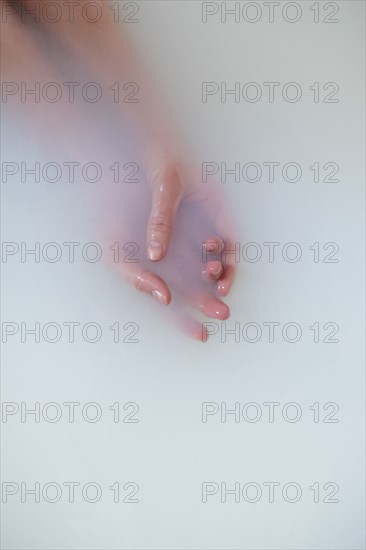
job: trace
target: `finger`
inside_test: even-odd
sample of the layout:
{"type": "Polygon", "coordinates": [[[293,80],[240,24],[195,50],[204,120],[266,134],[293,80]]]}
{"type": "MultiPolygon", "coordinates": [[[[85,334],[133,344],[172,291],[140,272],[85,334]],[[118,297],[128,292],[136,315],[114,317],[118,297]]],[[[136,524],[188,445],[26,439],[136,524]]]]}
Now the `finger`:
{"type": "Polygon", "coordinates": [[[186,299],[189,304],[193,307],[205,315],[206,317],[224,320],[228,319],[230,315],[230,310],[228,306],[223,302],[219,299],[211,295],[203,292],[194,296],[187,296],[186,299]]]}
{"type": "Polygon", "coordinates": [[[220,262],[222,269],[218,276],[212,275],[212,269],[208,268],[209,265],[218,263],[216,262],[208,262],[204,269],[203,276],[206,280],[219,280],[217,287],[219,294],[223,296],[227,295],[232,285],[235,278],[236,264],[237,257],[236,252],[236,244],[234,240],[228,237],[225,242],[220,237],[216,236],[208,239],[203,244],[203,261],[206,261],[207,256],[217,254],[221,255],[222,262],[220,262]]]}
{"type": "Polygon", "coordinates": [[[202,272],[202,276],[204,280],[209,281],[215,281],[219,279],[220,279],[224,269],[221,261],[211,261],[206,264],[206,265],[202,272]]]}
{"type": "MultiPolygon", "coordinates": [[[[215,227],[217,234],[222,236],[222,240],[219,236],[211,238],[208,240],[217,242],[217,238],[223,244],[220,258],[223,264],[224,269],[217,286],[218,293],[222,296],[226,296],[229,292],[235,279],[237,263],[239,261],[238,254],[238,240],[236,237],[237,232],[233,224],[226,211],[214,196],[212,202],[207,207],[207,212],[213,214],[213,205],[219,213],[215,218],[215,227]]],[[[205,258],[204,253],[202,258],[205,258]]]]}
{"type": "Polygon", "coordinates": [[[166,255],[168,247],[172,234],[175,215],[183,194],[183,187],[176,169],[174,166],[165,168],[156,174],[151,185],[152,189],[152,207],[147,230],[147,253],[150,260],[156,261],[160,260],[166,255]]]}
{"type": "Polygon", "coordinates": [[[222,254],[222,258],[224,267],[223,272],[218,282],[217,287],[218,292],[222,296],[226,296],[229,292],[235,278],[237,257],[236,250],[236,244],[233,239],[228,238],[225,242],[225,249],[222,254]]]}
{"type": "Polygon", "coordinates": [[[187,279],[182,272],[180,273],[181,279],[176,281],[175,286],[175,290],[180,297],[183,303],[187,304],[208,317],[225,320],[230,316],[230,310],[228,306],[218,298],[211,294],[205,290],[205,284],[197,281],[195,285],[187,285],[187,279]]]}
{"type": "Polygon", "coordinates": [[[205,254],[210,255],[208,254],[215,255],[220,254],[224,249],[224,243],[220,237],[216,236],[214,236],[206,240],[203,244],[203,254],[205,254]]]}
{"type": "Polygon", "coordinates": [[[183,333],[193,339],[204,343],[208,341],[209,334],[206,326],[199,322],[195,319],[186,314],[185,316],[182,312],[181,318],[178,321],[179,326],[183,333]]]}
{"type": "Polygon", "coordinates": [[[135,265],[129,264],[123,264],[123,266],[117,265],[117,272],[119,272],[127,282],[134,286],[136,290],[150,295],[162,305],[168,305],[171,301],[171,294],[169,289],[165,282],[160,277],[149,271],[135,265]]]}
{"type": "Polygon", "coordinates": [[[218,291],[221,296],[227,296],[230,290],[232,285],[235,278],[235,269],[234,265],[226,265],[222,276],[218,282],[217,285],[217,289],[218,291]]]}
{"type": "Polygon", "coordinates": [[[182,332],[189,337],[201,342],[207,342],[208,336],[208,331],[205,325],[204,325],[180,307],[176,307],[175,309],[169,309],[169,313],[171,317],[172,322],[177,325],[182,332]]]}
{"type": "Polygon", "coordinates": [[[199,306],[201,310],[206,316],[210,318],[214,318],[224,320],[228,319],[230,315],[230,309],[225,303],[218,299],[212,296],[207,295],[201,298],[199,306]]]}
{"type": "Polygon", "coordinates": [[[158,301],[161,305],[168,305],[171,301],[171,295],[169,290],[167,286],[161,278],[149,271],[144,271],[135,277],[133,281],[135,288],[140,291],[149,294],[158,301]]]}

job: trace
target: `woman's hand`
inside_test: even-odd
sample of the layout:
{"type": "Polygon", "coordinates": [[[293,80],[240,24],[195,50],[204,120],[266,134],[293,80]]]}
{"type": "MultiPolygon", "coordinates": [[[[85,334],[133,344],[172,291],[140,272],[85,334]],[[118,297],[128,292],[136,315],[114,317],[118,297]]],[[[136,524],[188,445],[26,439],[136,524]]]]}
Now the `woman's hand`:
{"type": "Polygon", "coordinates": [[[235,273],[235,236],[232,220],[224,199],[217,186],[210,183],[202,183],[200,172],[165,158],[161,165],[146,163],[146,182],[126,183],[112,192],[113,198],[105,215],[108,222],[108,241],[130,244],[138,253],[126,261],[114,264],[120,274],[138,290],[151,295],[166,308],[166,313],[186,332],[197,339],[206,341],[207,333],[192,314],[192,309],[209,318],[225,320],[230,316],[230,309],[220,298],[227,295],[233,282],[235,273]]]}

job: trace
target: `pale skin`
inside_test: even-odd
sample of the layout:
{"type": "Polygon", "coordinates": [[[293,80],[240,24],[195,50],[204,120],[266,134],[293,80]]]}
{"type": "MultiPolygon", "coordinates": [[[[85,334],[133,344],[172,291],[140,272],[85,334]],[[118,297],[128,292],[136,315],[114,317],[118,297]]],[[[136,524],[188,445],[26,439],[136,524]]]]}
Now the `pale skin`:
{"type": "MultiPolygon", "coordinates": [[[[114,268],[138,290],[151,295],[185,332],[196,339],[206,341],[207,331],[194,315],[194,309],[208,318],[226,320],[231,312],[221,298],[227,295],[234,281],[235,266],[233,250],[236,239],[231,215],[217,186],[202,184],[200,172],[186,161],[189,156],[169,123],[169,117],[146,69],[138,57],[120,25],[115,22],[107,1],[98,2],[103,15],[97,22],[91,22],[81,16],[81,10],[75,10],[73,23],[66,11],[58,22],[52,23],[42,20],[34,24],[25,10],[35,8],[36,0],[16,1],[6,5],[6,16],[1,25],[2,81],[63,81],[57,74],[63,69],[57,55],[50,56],[50,51],[62,51],[62,60],[69,59],[107,87],[117,81],[138,82],[141,94],[139,103],[123,103],[113,108],[122,109],[136,130],[142,154],[146,184],[113,186],[103,189],[102,238],[109,242],[136,242],[140,251],[137,263],[112,264],[114,268]]],[[[70,147],[70,139],[65,131],[69,119],[80,128],[91,124],[75,103],[71,106],[34,104],[32,114],[40,125],[47,122],[46,132],[56,135],[60,146],[70,147]]],[[[106,127],[105,142],[109,132],[106,127]]],[[[80,7],[86,2],[79,0],[80,7]]],[[[105,147],[100,137],[101,148],[105,147]]]]}

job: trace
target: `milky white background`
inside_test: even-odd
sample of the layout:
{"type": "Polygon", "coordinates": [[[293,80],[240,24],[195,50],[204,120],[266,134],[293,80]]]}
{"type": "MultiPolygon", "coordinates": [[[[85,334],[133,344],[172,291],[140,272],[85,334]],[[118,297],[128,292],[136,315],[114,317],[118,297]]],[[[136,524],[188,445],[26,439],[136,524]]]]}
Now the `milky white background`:
{"type": "MultiPolygon", "coordinates": [[[[224,24],[218,12],[203,23],[201,1],[139,1],[138,23],[125,26],[152,71],[181,134],[189,141],[198,162],[259,163],[264,175],[256,184],[228,177],[222,185],[237,219],[242,246],[256,241],[264,254],[256,264],[241,260],[237,280],[228,301],[233,314],[225,327],[255,322],[264,330],[257,344],[222,336],[222,324],[206,345],[189,340],[147,306],[148,299],[133,292],[110,273],[102,262],[21,263],[19,255],[3,263],[2,322],[98,322],[104,331],[100,342],[90,345],[79,337],[70,345],[65,334],[58,343],[21,343],[19,333],[3,344],[2,397],[4,402],[60,403],[64,414],[58,423],[21,421],[19,412],[2,423],[2,482],[33,483],[97,482],[103,491],[101,500],[94,504],[83,501],[80,487],[75,491],[75,503],[68,502],[66,487],[58,503],[36,502],[30,495],[23,504],[19,492],[2,505],[2,545],[8,549],[364,549],[364,489],[363,258],[364,2],[357,1],[338,2],[337,24],[322,21],[333,10],[319,3],[320,23],[314,23],[313,2],[301,2],[302,18],[296,23],[285,22],[278,7],[273,23],[268,22],[268,9],[259,1],[263,15],[256,24],[230,16],[224,24]],[[201,82],[258,83],[264,92],[261,101],[221,102],[219,93],[202,103],[201,82]],[[234,484],[258,483],[264,492],[258,502],[235,501],[233,494],[222,504],[219,492],[202,503],[202,482],[234,484]],[[201,421],[202,402],[227,403],[227,409],[253,401],[261,407],[262,418],[254,423],[228,415],[223,423],[219,413],[201,421]],[[296,183],[286,182],[278,171],[272,184],[262,163],[271,161],[281,163],[296,162],[302,167],[302,178],[296,183]],[[139,324],[138,343],[114,343],[110,327],[114,322],[139,324]],[[111,484],[138,483],[138,503],[114,502],[111,484]],[[114,422],[110,405],[119,401],[123,418],[133,409],[122,410],[124,403],[137,402],[139,423],[114,422]],[[327,173],[321,167],[320,182],[315,184],[311,164],[337,163],[339,182],[322,182],[327,173]],[[104,412],[99,423],[85,422],[80,413],[81,406],[96,401],[104,412]],[[302,87],[302,98],[294,104],[282,99],[282,86],[295,81],[302,87]],[[281,250],[287,242],[298,242],[303,255],[296,264],[283,260],[281,250]],[[282,338],[282,327],[292,321],[302,327],[302,338],[292,345],[282,338]],[[302,409],[299,422],[288,422],[281,416],[284,404],[295,401],[302,409]],[[289,503],[282,496],[282,487],[292,481],[303,489],[299,502],[289,503]],[[324,83],[338,83],[337,103],[324,103],[324,83]],[[324,343],[326,322],[339,325],[338,343],[324,343]],[[337,263],[325,263],[323,245],[338,243],[337,263]],[[80,402],[74,423],[69,423],[64,402],[80,402]],[[323,489],[326,483],[338,484],[337,502],[323,502],[332,489],[323,489]],[[263,322],[280,322],[272,344],[263,322]],[[280,482],[272,504],[263,482],[280,482]],[[263,82],[279,82],[272,104],[263,82]],[[263,242],[279,242],[273,264],[263,242]],[[323,420],[333,409],[322,410],[330,402],[339,406],[332,423],[323,420]],[[267,402],[278,402],[273,423],[269,423],[267,402]],[[320,83],[320,101],[316,103],[309,86],[320,83]],[[310,485],[320,483],[320,502],[316,503],[310,485]],[[315,343],[311,325],[320,324],[320,343],[315,343]],[[320,244],[320,261],[316,263],[310,245],[320,244]],[[313,403],[320,403],[320,422],[314,422],[313,403]]],[[[3,240],[18,242],[88,242],[96,239],[69,185],[31,185],[14,178],[3,184],[3,240]]],[[[18,133],[3,119],[3,161],[39,161],[43,152],[27,139],[30,128],[18,133]]]]}

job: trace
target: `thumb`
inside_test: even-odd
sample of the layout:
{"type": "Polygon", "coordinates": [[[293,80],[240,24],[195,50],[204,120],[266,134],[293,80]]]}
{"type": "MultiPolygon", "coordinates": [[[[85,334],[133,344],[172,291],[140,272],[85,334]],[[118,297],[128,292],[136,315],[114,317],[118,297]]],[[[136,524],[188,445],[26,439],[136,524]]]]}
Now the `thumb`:
{"type": "Polygon", "coordinates": [[[173,225],[176,212],[183,195],[183,187],[176,166],[168,166],[158,172],[154,178],[151,185],[152,191],[152,207],[147,229],[147,253],[150,260],[156,261],[160,260],[166,255],[171,237],[173,232],[173,225]]]}

